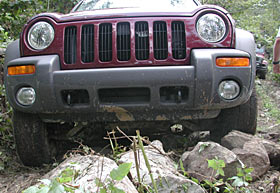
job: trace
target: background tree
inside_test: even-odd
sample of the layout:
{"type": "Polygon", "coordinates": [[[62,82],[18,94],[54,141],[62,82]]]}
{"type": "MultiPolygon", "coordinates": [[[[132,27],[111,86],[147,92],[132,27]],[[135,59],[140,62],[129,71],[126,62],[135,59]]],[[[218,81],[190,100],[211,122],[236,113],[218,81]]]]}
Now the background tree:
{"type": "Polygon", "coordinates": [[[273,43],[277,32],[280,25],[280,15],[279,11],[280,5],[279,0],[237,0],[233,1],[229,0],[203,0],[203,4],[213,4],[218,5],[225,8],[232,16],[235,19],[237,27],[250,31],[254,34],[256,43],[262,46],[266,46],[266,51],[269,56],[272,52],[273,43]]]}

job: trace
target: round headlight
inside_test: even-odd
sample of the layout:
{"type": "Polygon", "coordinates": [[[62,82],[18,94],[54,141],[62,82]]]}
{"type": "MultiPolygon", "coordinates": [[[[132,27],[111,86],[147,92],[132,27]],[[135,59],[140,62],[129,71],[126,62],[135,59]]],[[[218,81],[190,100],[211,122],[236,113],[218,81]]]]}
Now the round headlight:
{"type": "Polygon", "coordinates": [[[21,87],[23,88],[19,89],[16,95],[17,100],[21,105],[28,106],[32,105],[35,101],[36,97],[36,94],[34,89],[30,87],[21,87]]]}
{"type": "Polygon", "coordinates": [[[227,100],[232,100],[236,98],[240,93],[240,87],[238,83],[232,80],[224,80],[226,81],[222,81],[219,86],[218,91],[221,97],[227,100]]]}
{"type": "Polygon", "coordinates": [[[225,36],[226,32],[226,26],[224,20],[219,16],[215,14],[211,13],[207,14],[206,14],[200,17],[198,21],[197,20],[196,28],[199,35],[202,39],[208,42],[217,42],[219,41],[225,36]]]}
{"type": "Polygon", "coordinates": [[[28,42],[29,44],[33,49],[40,50],[47,48],[52,42],[54,38],[54,30],[52,26],[49,23],[42,21],[34,24],[30,29],[28,33],[28,42]]]}

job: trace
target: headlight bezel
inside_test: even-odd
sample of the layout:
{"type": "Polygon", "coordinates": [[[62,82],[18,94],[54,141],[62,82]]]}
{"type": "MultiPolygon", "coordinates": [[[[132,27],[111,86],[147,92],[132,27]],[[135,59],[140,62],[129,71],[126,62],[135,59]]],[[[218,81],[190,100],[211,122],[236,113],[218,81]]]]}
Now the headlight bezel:
{"type": "Polygon", "coordinates": [[[39,20],[32,24],[29,28],[26,35],[26,39],[29,46],[31,48],[34,50],[40,51],[44,50],[50,46],[53,42],[55,38],[55,29],[51,22],[50,22],[43,20],[39,20]],[[48,31],[49,29],[50,34],[47,35],[51,35],[50,36],[49,40],[46,41],[49,43],[47,43],[43,46],[40,47],[35,45],[32,41],[31,38],[32,32],[34,32],[35,28],[39,26],[39,25],[43,25],[48,26],[48,31]]]}
{"type": "Polygon", "coordinates": [[[210,12],[205,12],[199,15],[197,18],[195,25],[196,31],[200,39],[208,43],[217,43],[223,41],[225,39],[229,32],[229,25],[227,20],[224,15],[221,14],[217,12],[208,11],[210,12]],[[224,31],[220,37],[214,40],[210,40],[204,37],[203,36],[198,28],[199,23],[205,16],[214,16],[222,21],[224,29],[224,31]]]}

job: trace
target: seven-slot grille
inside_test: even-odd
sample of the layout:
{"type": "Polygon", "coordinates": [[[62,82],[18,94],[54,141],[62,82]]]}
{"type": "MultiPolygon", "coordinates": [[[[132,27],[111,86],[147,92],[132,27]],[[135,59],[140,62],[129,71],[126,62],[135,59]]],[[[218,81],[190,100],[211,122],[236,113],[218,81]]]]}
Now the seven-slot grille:
{"type": "Polygon", "coordinates": [[[168,30],[168,25],[166,21],[154,21],[150,27],[148,22],[144,21],[138,21],[133,24],[129,22],[120,22],[116,24],[115,33],[113,23],[88,24],[81,26],[81,36],[80,47],[77,47],[77,32],[78,30],[76,26],[69,26],[65,28],[64,43],[64,62],[67,64],[75,64],[79,51],[81,56],[81,61],[84,63],[93,63],[96,57],[101,62],[110,62],[116,57],[117,61],[129,61],[134,53],[134,59],[141,61],[152,59],[159,60],[166,60],[169,56],[168,40],[171,41],[172,53],[170,54],[173,59],[186,59],[186,35],[184,22],[180,21],[171,21],[171,30],[168,30]],[[168,39],[168,36],[171,36],[171,40],[168,39]]]}

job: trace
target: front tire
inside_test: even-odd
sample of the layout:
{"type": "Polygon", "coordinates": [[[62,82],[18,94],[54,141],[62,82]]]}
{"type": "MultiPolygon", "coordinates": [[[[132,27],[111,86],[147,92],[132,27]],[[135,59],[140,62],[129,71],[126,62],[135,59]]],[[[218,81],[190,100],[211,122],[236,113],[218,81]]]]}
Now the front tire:
{"type": "Polygon", "coordinates": [[[210,131],[210,136],[212,140],[217,141],[218,141],[224,136],[231,131],[234,130],[242,131],[243,132],[254,135],[256,133],[257,121],[257,112],[258,114],[257,100],[256,89],[254,88],[251,96],[247,102],[243,104],[236,107],[227,109],[223,109],[219,115],[215,120],[214,129],[210,131]]]}
{"type": "Polygon", "coordinates": [[[50,143],[47,130],[47,123],[45,123],[40,119],[38,115],[34,114],[25,113],[14,110],[12,120],[13,124],[14,136],[16,147],[17,153],[20,159],[24,165],[29,166],[40,166],[43,164],[47,164],[51,162],[54,154],[55,150],[54,146],[50,143]]]}

